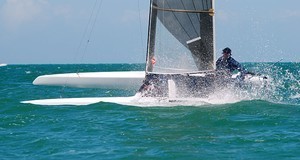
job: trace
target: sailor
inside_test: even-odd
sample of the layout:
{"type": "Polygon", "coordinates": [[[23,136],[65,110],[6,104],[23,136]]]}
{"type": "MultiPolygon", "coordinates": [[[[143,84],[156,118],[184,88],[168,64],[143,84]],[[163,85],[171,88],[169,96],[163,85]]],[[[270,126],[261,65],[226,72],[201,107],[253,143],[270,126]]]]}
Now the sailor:
{"type": "Polygon", "coordinates": [[[144,80],[142,85],[138,91],[138,92],[141,97],[158,97],[162,95],[163,95],[162,90],[161,82],[159,80],[160,78],[155,75],[146,75],[145,80],[144,80]]]}
{"type": "Polygon", "coordinates": [[[231,56],[231,49],[227,47],[223,49],[223,54],[216,62],[217,71],[222,71],[230,75],[236,70],[240,72],[242,78],[245,74],[249,74],[254,75],[254,73],[250,72],[249,72],[242,67],[242,65],[233,58],[231,56]]]}

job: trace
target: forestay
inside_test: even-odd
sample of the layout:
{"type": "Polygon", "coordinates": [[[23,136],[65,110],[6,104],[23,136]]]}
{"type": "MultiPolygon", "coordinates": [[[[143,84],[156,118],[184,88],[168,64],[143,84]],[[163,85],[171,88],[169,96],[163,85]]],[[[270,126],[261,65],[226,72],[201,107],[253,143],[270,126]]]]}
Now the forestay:
{"type": "Polygon", "coordinates": [[[182,73],[200,71],[215,70],[214,33],[214,19],[213,0],[151,0],[150,13],[147,58],[147,66],[146,73],[182,73]]]}

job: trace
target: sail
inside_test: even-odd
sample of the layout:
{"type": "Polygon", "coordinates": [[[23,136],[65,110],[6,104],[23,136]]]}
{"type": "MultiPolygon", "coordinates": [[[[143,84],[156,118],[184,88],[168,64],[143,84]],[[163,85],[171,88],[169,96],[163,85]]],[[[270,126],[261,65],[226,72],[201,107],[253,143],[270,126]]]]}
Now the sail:
{"type": "Polygon", "coordinates": [[[215,69],[214,36],[214,21],[213,0],[152,0],[151,2],[148,39],[147,62],[146,72],[167,73],[176,73],[211,70],[215,69]]]}

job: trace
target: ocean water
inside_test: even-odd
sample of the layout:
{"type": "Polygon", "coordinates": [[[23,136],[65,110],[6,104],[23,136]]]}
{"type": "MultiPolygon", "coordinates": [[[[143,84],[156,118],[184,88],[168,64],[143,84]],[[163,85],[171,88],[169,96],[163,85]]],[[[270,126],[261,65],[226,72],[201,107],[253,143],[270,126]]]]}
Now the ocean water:
{"type": "Polygon", "coordinates": [[[255,72],[268,75],[272,82],[267,91],[250,92],[243,98],[227,100],[216,104],[194,105],[167,107],[158,106],[146,107],[128,106],[109,103],[102,103],[86,106],[39,106],[27,104],[21,104],[20,101],[38,99],[66,97],[121,96],[132,96],[136,91],[89,89],[80,89],[31,85],[32,81],[39,75],[59,73],[78,72],[129,70],[144,70],[144,64],[108,64],[64,65],[10,65],[0,68],[0,159],[118,159],[234,159],[300,159],[300,74],[300,63],[243,63],[246,67],[255,72]]]}

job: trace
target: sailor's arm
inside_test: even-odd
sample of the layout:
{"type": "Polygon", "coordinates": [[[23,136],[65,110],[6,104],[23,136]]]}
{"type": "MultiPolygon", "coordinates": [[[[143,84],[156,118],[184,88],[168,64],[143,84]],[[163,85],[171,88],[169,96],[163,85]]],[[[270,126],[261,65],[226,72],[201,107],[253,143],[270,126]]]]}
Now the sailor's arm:
{"type": "Polygon", "coordinates": [[[233,57],[232,59],[231,57],[230,62],[232,65],[232,66],[236,67],[234,68],[241,72],[243,72],[245,70],[239,62],[237,62],[233,57]]]}
{"type": "Polygon", "coordinates": [[[237,67],[237,70],[243,74],[246,74],[255,75],[255,73],[251,72],[246,69],[238,62],[234,60],[236,62],[234,62],[237,67]]]}

